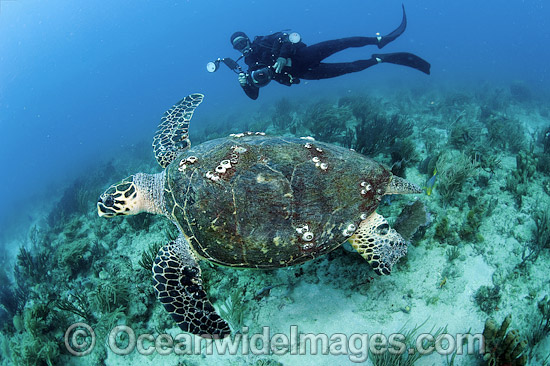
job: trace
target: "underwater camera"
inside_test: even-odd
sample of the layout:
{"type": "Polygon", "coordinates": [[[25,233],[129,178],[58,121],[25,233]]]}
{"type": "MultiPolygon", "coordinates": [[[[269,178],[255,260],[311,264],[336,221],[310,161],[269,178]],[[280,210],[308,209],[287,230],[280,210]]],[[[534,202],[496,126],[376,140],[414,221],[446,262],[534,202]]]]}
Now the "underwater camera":
{"type": "Polygon", "coordinates": [[[262,87],[268,84],[271,80],[273,76],[273,71],[272,67],[265,67],[251,72],[249,76],[250,81],[253,83],[250,83],[258,87],[262,87]]]}
{"type": "Polygon", "coordinates": [[[241,66],[234,60],[230,58],[218,58],[217,60],[213,61],[207,63],[206,67],[208,72],[212,73],[218,70],[220,63],[224,64],[230,69],[236,73],[240,73],[243,72],[241,66]]]}

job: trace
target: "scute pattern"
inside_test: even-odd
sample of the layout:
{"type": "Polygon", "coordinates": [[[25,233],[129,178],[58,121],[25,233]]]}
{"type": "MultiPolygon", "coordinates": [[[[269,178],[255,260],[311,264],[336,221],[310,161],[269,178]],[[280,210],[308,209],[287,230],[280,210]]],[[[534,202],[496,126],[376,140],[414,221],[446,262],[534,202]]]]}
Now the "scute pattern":
{"type": "Polygon", "coordinates": [[[216,312],[203,289],[200,268],[189,249],[189,245],[184,238],[180,237],[160,249],[153,266],[153,275],[154,287],[158,298],[182,330],[208,338],[222,338],[230,335],[230,329],[228,325],[216,312]]]}
{"type": "Polygon", "coordinates": [[[319,142],[307,143],[300,139],[287,137],[247,136],[213,140],[194,147],[180,156],[182,160],[189,154],[197,157],[199,162],[183,172],[178,171],[178,161],[168,167],[165,199],[170,218],[177,223],[198,255],[211,261],[227,266],[253,268],[278,268],[303,262],[327,253],[341,245],[352,233],[344,235],[344,230],[351,222],[358,227],[362,214],[371,214],[378,205],[380,197],[376,195],[377,190],[383,192],[391,179],[391,172],[381,165],[366,157],[344,148],[319,142]],[[223,173],[217,173],[216,169],[223,161],[231,158],[235,151],[239,152],[234,164],[223,173]],[[359,184],[366,180],[374,187],[372,196],[362,198],[359,184]],[[322,162],[328,164],[327,171],[318,167],[313,157],[322,157],[322,162]],[[307,224],[309,238],[297,230],[307,224]]]}
{"type": "Polygon", "coordinates": [[[165,168],[176,158],[178,154],[190,147],[190,141],[188,137],[188,130],[190,121],[196,108],[202,102],[204,95],[197,93],[188,96],[183,99],[166,112],[162,118],[155,135],[153,139],[153,150],[157,161],[161,167],[165,168]]]}

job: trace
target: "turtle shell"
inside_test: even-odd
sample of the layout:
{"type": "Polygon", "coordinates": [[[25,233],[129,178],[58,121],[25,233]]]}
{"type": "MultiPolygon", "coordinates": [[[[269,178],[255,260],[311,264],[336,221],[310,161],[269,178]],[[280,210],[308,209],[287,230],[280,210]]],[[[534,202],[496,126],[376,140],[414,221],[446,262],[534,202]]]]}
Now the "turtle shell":
{"type": "Polygon", "coordinates": [[[354,151],[324,143],[303,139],[240,134],[236,136],[209,141],[187,150],[169,165],[166,170],[165,197],[167,211],[199,255],[216,263],[234,267],[276,268],[303,262],[328,252],[339,246],[354,232],[361,220],[375,211],[393,175],[386,167],[354,151]]]}

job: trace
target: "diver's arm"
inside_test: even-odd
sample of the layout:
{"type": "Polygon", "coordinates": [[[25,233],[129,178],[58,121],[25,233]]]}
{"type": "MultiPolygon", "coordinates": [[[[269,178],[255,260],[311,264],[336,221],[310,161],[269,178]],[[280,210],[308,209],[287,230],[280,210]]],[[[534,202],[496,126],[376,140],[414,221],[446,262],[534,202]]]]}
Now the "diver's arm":
{"type": "Polygon", "coordinates": [[[254,100],[258,99],[259,93],[259,88],[255,86],[249,84],[248,81],[247,75],[244,73],[240,73],[239,76],[239,82],[245,93],[248,97],[254,100]]]}
{"type": "Polygon", "coordinates": [[[274,63],[273,67],[276,73],[281,73],[284,67],[286,66],[290,67],[292,62],[291,57],[293,53],[293,44],[288,40],[288,36],[287,38],[282,36],[278,38],[278,48],[276,53],[275,51],[273,55],[277,57],[275,64],[274,63]]]}
{"type": "Polygon", "coordinates": [[[292,48],[293,44],[289,41],[285,39],[282,39],[281,42],[282,42],[280,50],[278,57],[287,58],[291,58],[293,49],[292,48]]]}
{"type": "Polygon", "coordinates": [[[259,88],[253,86],[247,85],[243,86],[242,87],[247,96],[252,99],[255,100],[258,98],[259,94],[259,88]]]}

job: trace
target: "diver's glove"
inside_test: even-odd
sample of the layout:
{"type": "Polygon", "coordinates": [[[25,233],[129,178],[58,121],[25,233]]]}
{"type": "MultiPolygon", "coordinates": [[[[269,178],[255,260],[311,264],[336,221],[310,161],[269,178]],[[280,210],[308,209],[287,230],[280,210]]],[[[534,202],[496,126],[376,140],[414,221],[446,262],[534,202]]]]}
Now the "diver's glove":
{"type": "Polygon", "coordinates": [[[247,85],[247,79],[246,74],[241,72],[242,73],[239,73],[238,79],[241,86],[243,86],[247,85]]]}
{"type": "Polygon", "coordinates": [[[282,69],[286,66],[288,62],[286,58],[280,57],[279,57],[273,66],[274,69],[276,73],[281,73],[282,69]]]}

